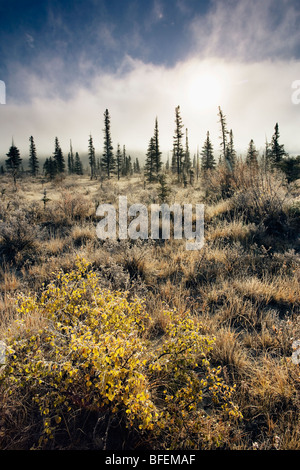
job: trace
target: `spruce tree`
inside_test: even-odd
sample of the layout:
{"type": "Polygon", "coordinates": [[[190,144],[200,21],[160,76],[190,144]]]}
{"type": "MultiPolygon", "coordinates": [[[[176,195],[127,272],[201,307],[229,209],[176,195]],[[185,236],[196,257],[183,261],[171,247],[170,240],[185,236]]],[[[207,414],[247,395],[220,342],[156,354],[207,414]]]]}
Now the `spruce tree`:
{"type": "Polygon", "coordinates": [[[274,130],[274,135],[273,133],[270,151],[270,158],[272,166],[276,167],[277,166],[281,163],[283,158],[286,154],[286,153],[284,149],[284,145],[280,145],[279,142],[279,138],[280,136],[278,123],[276,123],[274,130]]]}
{"type": "Polygon", "coordinates": [[[32,135],[29,139],[30,144],[29,155],[29,165],[30,171],[33,176],[36,176],[38,172],[39,168],[39,164],[37,156],[36,149],[33,136],[32,135]]]}
{"type": "Polygon", "coordinates": [[[129,154],[126,158],[126,175],[128,176],[132,175],[133,170],[132,167],[132,160],[130,155],[129,154]]]}
{"type": "MultiPolygon", "coordinates": [[[[157,180],[162,168],[162,163],[161,156],[162,154],[160,150],[159,141],[158,120],[156,116],[153,136],[150,140],[146,156],[145,172],[146,178],[150,183],[157,180]]],[[[135,166],[136,168],[136,161],[135,166]]]]}
{"type": "Polygon", "coordinates": [[[63,173],[65,170],[65,163],[63,153],[62,151],[57,137],[55,139],[55,144],[54,159],[56,163],[57,174],[58,173],[63,173]]]}
{"type": "Polygon", "coordinates": [[[204,173],[208,170],[214,169],[216,165],[213,152],[213,146],[211,142],[210,137],[209,131],[207,131],[207,136],[201,151],[201,168],[204,173]]]}
{"type": "Polygon", "coordinates": [[[288,183],[290,183],[299,179],[300,179],[300,156],[294,157],[290,157],[289,155],[288,157],[283,159],[279,166],[281,170],[285,173],[287,180],[288,183]]]}
{"type": "Polygon", "coordinates": [[[271,165],[271,153],[270,144],[266,137],[265,146],[265,151],[263,155],[262,162],[262,166],[264,170],[266,170],[270,169],[271,165]]]}
{"type": "Polygon", "coordinates": [[[75,155],[74,166],[74,173],[77,175],[82,175],[83,173],[83,169],[82,164],[78,153],[77,151],[75,155]]]}
{"type": "Polygon", "coordinates": [[[8,157],[5,162],[8,171],[12,173],[14,184],[16,184],[16,180],[18,175],[20,171],[20,168],[22,164],[22,159],[20,156],[20,152],[18,148],[14,145],[14,141],[12,139],[12,144],[10,148],[8,153],[5,155],[8,157]]]}
{"type": "Polygon", "coordinates": [[[72,143],[70,139],[70,150],[68,154],[68,173],[70,174],[74,173],[74,156],[73,152],[72,143]]]}
{"type": "Polygon", "coordinates": [[[189,144],[188,137],[188,130],[186,127],[186,141],[184,159],[184,169],[187,174],[189,174],[192,164],[190,156],[189,144]]]}
{"type": "Polygon", "coordinates": [[[226,117],[219,106],[219,121],[221,125],[221,157],[220,161],[224,163],[226,162],[227,146],[227,139],[228,133],[226,121],[226,117]]]}
{"type": "Polygon", "coordinates": [[[139,175],[140,171],[140,166],[139,159],[136,157],[135,165],[136,169],[136,173],[138,173],[139,175]]]}
{"type": "Polygon", "coordinates": [[[146,156],[145,168],[144,169],[146,180],[151,183],[151,182],[155,181],[155,174],[156,170],[155,159],[155,140],[152,136],[149,142],[148,148],[146,156]]]}
{"type": "Polygon", "coordinates": [[[177,164],[176,157],[175,144],[173,143],[172,157],[171,160],[171,169],[172,173],[176,174],[177,172],[177,164]]]}
{"type": "Polygon", "coordinates": [[[178,181],[180,181],[181,176],[182,172],[184,152],[183,147],[182,140],[184,135],[182,130],[184,126],[182,120],[180,113],[180,106],[175,107],[175,123],[176,125],[173,140],[174,145],[173,150],[173,157],[174,161],[172,163],[173,169],[176,165],[176,170],[178,181]]]}
{"type": "Polygon", "coordinates": [[[88,158],[90,167],[91,175],[90,179],[92,180],[92,179],[96,178],[96,166],[95,149],[93,143],[92,135],[90,134],[89,138],[88,147],[88,158]]]}
{"type": "Polygon", "coordinates": [[[139,172],[140,174],[140,166],[138,158],[137,157],[133,163],[133,172],[138,174],[139,172]]]}
{"type": "Polygon", "coordinates": [[[249,167],[253,168],[257,168],[258,166],[258,153],[254,144],[254,142],[252,138],[249,144],[246,158],[246,162],[249,167]]]}
{"type": "Polygon", "coordinates": [[[121,168],[121,172],[122,176],[126,176],[127,167],[126,163],[127,159],[126,153],[126,149],[125,145],[123,145],[122,160],[121,168]]]}
{"type": "Polygon", "coordinates": [[[114,172],[116,164],[115,158],[113,152],[112,140],[111,136],[110,127],[110,116],[107,108],[104,114],[104,124],[105,126],[103,131],[104,133],[104,150],[101,163],[103,169],[106,174],[107,178],[110,179],[113,172],[114,172]]]}
{"type": "Polygon", "coordinates": [[[68,173],[71,174],[73,173],[73,167],[72,165],[70,151],[68,154],[68,173]]]}
{"type": "Polygon", "coordinates": [[[116,161],[117,177],[119,181],[122,171],[122,160],[123,156],[120,148],[120,144],[118,143],[117,148],[116,157],[116,161]]]}
{"type": "Polygon", "coordinates": [[[168,155],[165,168],[167,172],[168,172],[170,168],[169,155],[168,153],[168,155]]]}
{"type": "Polygon", "coordinates": [[[228,168],[232,171],[234,170],[236,162],[236,152],[234,148],[233,138],[233,134],[232,130],[230,130],[229,135],[229,141],[227,145],[226,152],[226,163],[228,168]]]}
{"type": "Polygon", "coordinates": [[[197,150],[196,165],[196,174],[197,180],[198,182],[200,171],[200,160],[199,149],[197,145],[197,150]]]}
{"type": "Polygon", "coordinates": [[[171,189],[168,186],[166,180],[166,176],[165,174],[161,174],[158,178],[159,187],[158,188],[158,196],[160,203],[166,203],[169,195],[171,193],[171,189]]]}
{"type": "Polygon", "coordinates": [[[160,172],[162,167],[161,154],[160,148],[159,145],[159,136],[158,125],[158,121],[157,116],[155,120],[154,136],[154,140],[155,154],[154,159],[155,157],[155,172],[157,177],[160,172]]]}
{"type": "Polygon", "coordinates": [[[43,166],[44,174],[50,178],[50,180],[54,179],[57,173],[57,165],[55,160],[51,157],[47,158],[43,166]]]}

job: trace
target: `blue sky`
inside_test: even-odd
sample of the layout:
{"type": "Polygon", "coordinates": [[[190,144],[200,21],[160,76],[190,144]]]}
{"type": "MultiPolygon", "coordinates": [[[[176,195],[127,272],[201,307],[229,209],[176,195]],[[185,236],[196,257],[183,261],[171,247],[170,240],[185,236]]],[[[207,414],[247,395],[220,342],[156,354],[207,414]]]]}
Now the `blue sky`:
{"type": "Polygon", "coordinates": [[[203,145],[207,130],[211,131],[217,155],[219,150],[218,109],[219,105],[227,117],[228,127],[232,128],[238,150],[243,153],[252,137],[258,148],[263,148],[266,138],[270,139],[276,122],[279,122],[282,141],[291,153],[300,153],[300,107],[291,102],[292,82],[300,79],[300,0],[84,0],[0,0],[0,79],[6,83],[6,105],[0,105],[0,157],[7,152],[12,136],[26,158],[29,136],[34,135],[40,153],[51,154],[55,136],[59,137],[66,153],[71,138],[74,147],[81,152],[86,151],[89,132],[93,135],[97,152],[102,153],[103,111],[108,108],[111,115],[113,144],[124,144],[133,151],[145,152],[154,127],[155,116],[158,116],[162,148],[165,153],[171,150],[175,107],[181,105],[183,121],[189,131],[189,138],[192,152],[203,145]]]}
{"type": "Polygon", "coordinates": [[[192,35],[189,26],[195,15],[205,14],[210,2],[198,0],[179,1],[125,0],[37,0],[1,0],[0,5],[1,28],[0,33],[0,50],[1,56],[0,73],[3,80],[9,84],[7,98],[12,100],[29,98],[27,89],[22,85],[22,76],[18,76],[13,72],[22,65],[42,78],[48,75],[59,82],[62,96],[70,84],[89,84],[89,80],[97,74],[105,71],[117,72],[126,56],[155,64],[173,65],[184,57],[191,47],[192,35]],[[52,77],[57,73],[60,77],[52,77]]]}

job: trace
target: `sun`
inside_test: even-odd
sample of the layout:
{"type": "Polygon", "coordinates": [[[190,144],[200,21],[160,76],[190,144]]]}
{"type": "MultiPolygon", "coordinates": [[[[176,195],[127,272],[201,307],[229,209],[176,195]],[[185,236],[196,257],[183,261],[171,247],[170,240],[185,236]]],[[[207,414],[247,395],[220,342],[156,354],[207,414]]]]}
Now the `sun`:
{"type": "Polygon", "coordinates": [[[220,79],[214,75],[207,73],[201,73],[196,76],[190,78],[187,85],[188,92],[188,99],[191,106],[195,107],[208,108],[215,107],[219,105],[222,93],[222,89],[220,79]]]}

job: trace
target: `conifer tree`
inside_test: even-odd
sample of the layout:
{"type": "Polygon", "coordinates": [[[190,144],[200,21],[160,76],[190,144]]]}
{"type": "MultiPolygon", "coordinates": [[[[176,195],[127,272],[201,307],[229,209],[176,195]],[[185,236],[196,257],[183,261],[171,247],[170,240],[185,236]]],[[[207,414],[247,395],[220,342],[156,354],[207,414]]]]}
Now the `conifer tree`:
{"type": "Polygon", "coordinates": [[[54,159],[56,163],[57,174],[58,173],[63,173],[65,170],[65,163],[63,153],[60,146],[58,138],[56,136],[55,140],[55,144],[54,159]]]}
{"type": "Polygon", "coordinates": [[[156,170],[155,161],[155,140],[152,136],[149,142],[148,148],[146,156],[145,168],[144,169],[146,180],[151,183],[155,180],[155,174],[156,170]]]}
{"type": "Polygon", "coordinates": [[[38,172],[39,168],[39,164],[37,156],[36,149],[33,136],[32,135],[29,139],[30,144],[29,155],[29,165],[30,171],[33,176],[36,176],[38,172]]]}
{"type": "Polygon", "coordinates": [[[169,195],[171,192],[171,191],[167,184],[166,179],[166,175],[164,174],[160,174],[158,178],[159,187],[158,188],[158,196],[160,203],[166,203],[169,195]]]}
{"type": "Polygon", "coordinates": [[[107,108],[104,114],[104,149],[101,162],[102,168],[106,174],[107,178],[110,179],[113,172],[114,172],[116,164],[115,158],[113,152],[112,140],[111,136],[110,125],[110,116],[107,108]]]}
{"type": "Polygon", "coordinates": [[[192,166],[190,155],[189,145],[188,136],[188,130],[186,127],[186,141],[184,159],[184,170],[188,175],[192,166]]]}
{"type": "Polygon", "coordinates": [[[172,173],[177,174],[177,164],[176,157],[175,144],[173,143],[172,157],[171,160],[171,169],[172,173]]]}
{"type": "Polygon", "coordinates": [[[197,145],[197,150],[196,165],[196,176],[198,182],[200,171],[200,160],[199,149],[197,145]]]}
{"type": "Polygon", "coordinates": [[[281,162],[284,156],[286,156],[286,153],[284,149],[284,145],[280,145],[279,142],[279,138],[280,136],[278,123],[276,123],[274,130],[274,135],[273,133],[270,151],[270,158],[272,166],[278,166],[281,162]]]}
{"type": "Polygon", "coordinates": [[[47,158],[43,166],[44,174],[50,178],[50,180],[54,179],[54,178],[57,173],[57,165],[55,160],[51,157],[47,158]]]}
{"type": "Polygon", "coordinates": [[[8,157],[5,162],[8,171],[12,173],[14,184],[16,184],[16,180],[18,175],[20,171],[20,168],[22,164],[22,159],[20,156],[20,152],[18,148],[14,145],[14,141],[12,139],[12,144],[10,148],[8,153],[5,155],[8,157]]]}
{"type": "Polygon", "coordinates": [[[154,137],[155,159],[155,172],[157,177],[160,172],[162,167],[161,154],[160,148],[159,145],[159,136],[158,125],[158,121],[157,116],[155,120],[154,137]]]}
{"type": "MultiPolygon", "coordinates": [[[[146,156],[145,173],[146,179],[150,182],[157,180],[162,168],[161,152],[160,150],[159,141],[158,120],[156,116],[153,136],[150,140],[146,156]]],[[[136,168],[136,161],[135,166],[136,168]]]]}
{"type": "Polygon", "coordinates": [[[123,156],[120,147],[120,145],[119,142],[117,146],[116,159],[117,177],[119,181],[122,171],[122,160],[123,156]]]}
{"type": "Polygon", "coordinates": [[[124,144],[123,146],[122,159],[121,172],[122,176],[126,176],[127,166],[126,164],[127,160],[126,151],[126,147],[124,144]]]}
{"type": "Polygon", "coordinates": [[[226,152],[226,163],[228,168],[232,171],[234,170],[236,162],[236,152],[234,148],[233,138],[233,134],[232,130],[230,130],[229,135],[229,141],[227,145],[226,152]]]}
{"type": "Polygon", "coordinates": [[[180,106],[175,107],[175,123],[176,125],[173,140],[174,145],[173,150],[173,160],[172,164],[173,170],[176,165],[176,171],[178,180],[179,182],[181,177],[182,171],[184,153],[182,141],[184,135],[182,130],[184,126],[182,120],[180,113],[180,106]]]}
{"type": "Polygon", "coordinates": [[[140,165],[138,157],[136,159],[136,172],[139,173],[140,173],[140,165]]]}
{"type": "Polygon", "coordinates": [[[132,159],[130,155],[129,154],[126,158],[126,175],[128,176],[132,175],[133,170],[132,165],[132,159]]]}
{"type": "Polygon", "coordinates": [[[140,173],[140,166],[138,158],[136,156],[136,158],[133,164],[133,172],[136,173],[140,173]]]}
{"type": "Polygon", "coordinates": [[[254,144],[254,142],[252,138],[251,141],[250,141],[247,153],[246,160],[247,165],[252,168],[257,168],[258,166],[258,153],[254,144]]]}
{"type": "Polygon", "coordinates": [[[72,166],[70,151],[68,154],[68,173],[71,174],[73,173],[73,164],[72,166]]]}
{"type": "Polygon", "coordinates": [[[266,136],[265,147],[265,151],[263,155],[262,161],[263,169],[266,170],[270,169],[271,165],[271,153],[270,144],[267,139],[267,137],[266,136]]]}
{"type": "Polygon", "coordinates": [[[226,162],[227,146],[227,139],[228,133],[226,121],[226,117],[219,106],[219,121],[221,125],[221,159],[220,161],[224,163],[226,162]]]}
{"type": "Polygon", "coordinates": [[[74,173],[77,175],[81,175],[83,174],[83,170],[82,163],[79,156],[79,155],[77,151],[75,155],[74,166],[74,173]]]}
{"type": "Polygon", "coordinates": [[[285,158],[284,158],[280,164],[280,169],[285,173],[287,180],[288,183],[290,183],[299,179],[300,179],[300,156],[294,157],[287,156],[289,157],[285,158]]]}
{"type": "Polygon", "coordinates": [[[216,165],[216,164],[213,152],[213,146],[211,142],[210,137],[209,131],[207,131],[207,136],[201,151],[201,168],[204,173],[208,170],[214,169],[216,165]]]}
{"type": "Polygon", "coordinates": [[[68,154],[68,170],[69,174],[75,173],[74,172],[74,158],[72,144],[71,139],[70,141],[70,150],[68,154]]]}
{"type": "Polygon", "coordinates": [[[168,155],[165,168],[167,172],[168,172],[170,168],[169,155],[168,153],[168,155]]]}
{"type": "Polygon", "coordinates": [[[91,175],[90,179],[92,180],[92,179],[96,178],[96,166],[95,149],[93,143],[92,135],[90,134],[89,138],[88,149],[88,158],[90,167],[91,175]]]}
{"type": "Polygon", "coordinates": [[[102,176],[101,163],[101,158],[99,157],[97,158],[96,169],[96,175],[99,175],[100,180],[102,180],[102,176]]]}

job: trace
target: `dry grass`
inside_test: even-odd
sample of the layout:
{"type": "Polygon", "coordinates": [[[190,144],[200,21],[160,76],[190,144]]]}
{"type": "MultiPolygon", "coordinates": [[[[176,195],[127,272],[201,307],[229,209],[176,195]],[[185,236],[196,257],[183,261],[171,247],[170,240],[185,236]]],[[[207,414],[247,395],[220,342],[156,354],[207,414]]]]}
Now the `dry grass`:
{"type": "MultiPolygon", "coordinates": [[[[249,449],[299,449],[300,390],[299,377],[299,366],[291,363],[292,341],[300,338],[299,310],[300,306],[300,277],[299,236],[295,228],[299,223],[297,210],[290,218],[289,208],[299,199],[299,193],[294,184],[292,200],[290,190],[276,174],[252,174],[242,164],[230,183],[232,192],[213,194],[214,185],[228,183],[220,170],[203,182],[186,189],[173,184],[169,202],[205,203],[205,247],[198,252],[186,251],[184,240],[171,240],[163,242],[98,241],[95,231],[96,220],[95,211],[100,202],[112,203],[117,207],[119,195],[128,195],[128,205],[137,202],[148,204],[158,202],[156,184],[145,186],[141,177],[108,182],[91,181],[85,176],[50,182],[35,181],[30,178],[19,181],[17,193],[12,191],[9,179],[5,176],[1,179],[0,220],[6,224],[7,245],[1,240],[4,256],[0,273],[0,337],[4,338],[8,330],[14,334],[18,327],[16,308],[17,297],[31,292],[39,294],[43,284],[48,284],[60,270],[66,272],[74,268],[77,254],[84,257],[100,275],[102,286],[128,291],[132,296],[143,297],[152,319],[149,338],[159,339],[165,330],[167,321],[163,313],[165,307],[176,308],[181,314],[189,310],[201,321],[206,331],[216,339],[211,355],[212,364],[222,367],[222,373],[229,385],[236,383],[236,397],[244,417],[242,423],[236,423],[233,440],[228,442],[228,448],[249,449]],[[27,214],[25,224],[33,226],[33,231],[20,232],[17,239],[13,230],[14,216],[19,211],[27,214]],[[10,240],[17,245],[14,257],[7,259],[10,240]],[[45,188],[49,199],[45,206],[42,200],[45,188]],[[34,230],[40,235],[32,239],[34,230]]],[[[33,313],[25,319],[23,327],[32,330],[43,328],[44,319],[33,313]]]]}
{"type": "Polygon", "coordinates": [[[206,233],[206,241],[213,241],[222,239],[226,239],[233,242],[238,241],[244,242],[248,241],[252,234],[255,233],[256,228],[255,224],[246,224],[241,220],[235,220],[231,222],[220,223],[217,227],[213,228],[206,233]]]}

